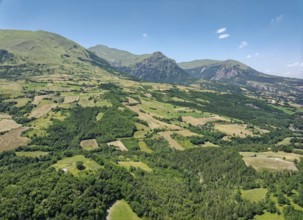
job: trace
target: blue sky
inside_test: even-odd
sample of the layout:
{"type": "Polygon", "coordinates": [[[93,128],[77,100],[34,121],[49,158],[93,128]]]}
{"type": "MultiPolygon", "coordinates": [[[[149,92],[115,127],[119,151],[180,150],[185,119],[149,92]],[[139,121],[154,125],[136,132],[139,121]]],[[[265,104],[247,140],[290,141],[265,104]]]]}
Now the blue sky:
{"type": "Polygon", "coordinates": [[[270,74],[303,78],[303,0],[297,0],[105,0],[53,0],[49,1],[35,0],[0,0],[0,29],[12,29],[45,30],[60,34],[77,42],[86,47],[102,44],[120,49],[124,49],[136,54],[150,53],[156,51],[160,51],[179,62],[200,59],[236,59],[260,71],[270,74]]]}

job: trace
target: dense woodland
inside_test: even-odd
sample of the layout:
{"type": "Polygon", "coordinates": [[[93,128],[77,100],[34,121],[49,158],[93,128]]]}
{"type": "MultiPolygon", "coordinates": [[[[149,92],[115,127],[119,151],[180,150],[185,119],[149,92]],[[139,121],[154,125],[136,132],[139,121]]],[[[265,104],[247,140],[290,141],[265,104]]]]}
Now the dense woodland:
{"type": "MultiPolygon", "coordinates": [[[[107,91],[103,97],[112,103],[112,107],[83,107],[75,103],[71,109],[57,108],[53,111],[68,115],[63,121],[55,119],[46,130],[47,136],[34,136],[31,141],[31,146],[22,147],[12,151],[0,153],[0,217],[4,219],[106,219],[107,211],[116,200],[125,199],[137,215],[145,219],[251,219],[266,212],[281,215],[288,220],[303,219],[303,211],[293,205],[303,208],[303,161],[296,161],[297,172],[286,171],[276,172],[257,172],[251,167],[247,167],[238,151],[265,151],[270,147],[277,151],[293,152],[297,147],[301,139],[294,139],[289,146],[274,147],[276,143],[292,134],[287,128],[291,124],[297,129],[301,128],[299,124],[293,123],[298,115],[289,115],[271,107],[262,101],[249,98],[240,94],[224,95],[202,92],[184,92],[175,88],[162,93],[154,92],[153,96],[159,101],[203,111],[207,111],[250,123],[254,126],[261,126],[270,130],[270,132],[259,136],[249,136],[245,138],[234,137],[229,141],[222,140],[224,134],[214,129],[211,123],[201,126],[188,126],[189,130],[198,135],[188,138],[193,147],[208,141],[218,145],[218,148],[200,148],[196,147],[182,151],[173,150],[164,138],[157,136],[157,129],[148,133],[144,140],[153,153],[147,153],[139,150],[137,139],[132,138],[136,128],[135,123],[148,124],[137,118],[138,114],[123,106],[126,95],[119,87],[113,84],[101,84],[99,88],[107,91]],[[96,173],[85,172],[85,165],[78,163],[76,168],[83,171],[83,175],[76,176],[54,168],[53,165],[62,159],[74,156],[83,155],[101,166],[96,173]],[[241,198],[241,190],[261,188],[269,189],[265,200],[258,202],[251,202],[241,198]],[[148,172],[134,166],[129,170],[117,165],[121,158],[144,162],[154,171],[148,172]],[[48,151],[49,155],[33,158],[15,156],[18,151],[38,151],[48,151]],[[125,153],[114,148],[107,146],[107,142],[113,141],[118,138],[128,138],[121,141],[130,149],[125,153]],[[80,141],[95,138],[100,147],[91,151],[83,150],[80,146],[80,141]],[[271,198],[275,196],[279,205],[283,206],[283,211],[279,210],[271,198]],[[171,97],[177,97],[186,101],[173,101],[171,97]],[[95,119],[100,112],[104,114],[100,120],[95,119]],[[199,103],[196,98],[208,101],[199,103]]],[[[34,107],[30,103],[17,109],[12,102],[0,102],[0,112],[10,113],[18,122],[25,125],[32,120],[22,117],[34,107]]],[[[174,123],[181,119],[160,119],[174,123]]]]}

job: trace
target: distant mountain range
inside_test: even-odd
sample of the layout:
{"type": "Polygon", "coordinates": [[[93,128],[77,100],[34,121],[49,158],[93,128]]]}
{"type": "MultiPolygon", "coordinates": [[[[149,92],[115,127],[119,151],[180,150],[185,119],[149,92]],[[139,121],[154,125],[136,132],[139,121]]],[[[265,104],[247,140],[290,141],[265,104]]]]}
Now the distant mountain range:
{"type": "Polygon", "coordinates": [[[144,80],[156,82],[166,82],[180,84],[185,84],[198,83],[202,80],[216,81],[233,85],[242,86],[254,90],[259,90],[265,92],[287,93],[292,92],[298,93],[302,91],[303,79],[288,78],[269,75],[259,72],[248,66],[240,62],[233,60],[220,61],[214,60],[197,60],[189,62],[176,63],[175,61],[158,52],[151,54],[136,55],[129,52],[112,48],[102,45],[98,45],[88,49],[97,55],[106,60],[114,67],[124,72],[144,80]]]}
{"type": "Polygon", "coordinates": [[[121,71],[129,74],[136,77],[147,81],[167,83],[186,84],[190,84],[194,80],[192,76],[184,70],[177,65],[177,63],[160,52],[156,52],[152,54],[136,55],[126,51],[111,48],[101,45],[94,46],[96,47],[89,48],[89,50],[95,52],[97,55],[106,60],[114,67],[121,71]]]}
{"type": "Polygon", "coordinates": [[[237,61],[231,60],[222,61],[210,60],[198,60],[189,62],[177,63],[160,52],[150,54],[136,55],[129,52],[100,45],[87,49],[76,43],[59,35],[49,32],[39,31],[0,30],[0,78],[24,78],[24,76],[29,76],[47,74],[68,74],[72,75],[79,74],[95,74],[96,70],[99,73],[124,73],[135,78],[147,81],[165,83],[184,84],[182,85],[200,84],[206,80],[211,81],[239,86],[249,90],[272,93],[280,95],[287,94],[302,94],[303,86],[303,80],[301,79],[279,77],[261,73],[246,65],[237,61]]]}

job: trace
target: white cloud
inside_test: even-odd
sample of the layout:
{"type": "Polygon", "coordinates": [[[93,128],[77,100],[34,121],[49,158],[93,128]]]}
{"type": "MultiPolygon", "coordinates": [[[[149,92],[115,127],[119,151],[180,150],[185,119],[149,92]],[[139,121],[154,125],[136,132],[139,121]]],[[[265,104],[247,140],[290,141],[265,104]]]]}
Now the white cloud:
{"type": "Polygon", "coordinates": [[[261,53],[257,52],[255,53],[255,57],[257,57],[261,55],[259,54],[261,53]]]}
{"type": "Polygon", "coordinates": [[[293,62],[295,63],[288,64],[287,67],[295,67],[303,64],[302,62],[301,64],[298,62],[293,62]]]}
{"type": "Polygon", "coordinates": [[[219,34],[220,34],[225,32],[227,29],[228,28],[222,27],[224,28],[220,28],[215,32],[219,34]]]}
{"type": "Polygon", "coordinates": [[[230,37],[230,35],[228,34],[222,34],[220,35],[219,35],[218,39],[224,39],[230,37]]]}
{"type": "Polygon", "coordinates": [[[239,44],[239,49],[241,49],[248,46],[249,44],[248,45],[247,41],[242,41],[240,45],[239,44]]]}
{"type": "Polygon", "coordinates": [[[249,53],[246,57],[248,59],[250,59],[252,57],[249,53]]]}
{"type": "Polygon", "coordinates": [[[148,38],[150,36],[146,33],[144,33],[141,35],[145,38],[148,38]]]}
{"type": "Polygon", "coordinates": [[[282,21],[284,17],[284,15],[280,15],[276,17],[271,20],[271,24],[278,23],[282,21]]]}

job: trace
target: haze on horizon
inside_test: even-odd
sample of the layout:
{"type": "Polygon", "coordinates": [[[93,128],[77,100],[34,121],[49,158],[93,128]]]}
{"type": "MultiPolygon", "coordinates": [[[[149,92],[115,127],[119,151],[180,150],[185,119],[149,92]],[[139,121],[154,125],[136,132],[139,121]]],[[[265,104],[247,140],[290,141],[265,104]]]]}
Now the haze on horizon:
{"type": "Polygon", "coordinates": [[[303,1],[297,0],[290,1],[282,0],[251,0],[247,1],[235,0],[228,1],[210,0],[156,0],[152,1],[142,0],[135,0],[125,1],[121,0],[101,1],[93,0],[89,1],[55,0],[46,2],[37,0],[0,0],[0,29],[44,30],[57,33],[73,40],[86,47],[102,44],[111,47],[129,51],[136,54],[151,53],[155,51],[160,51],[179,62],[200,59],[211,59],[220,60],[233,59],[238,60],[264,73],[289,77],[303,78],[303,1]]]}

